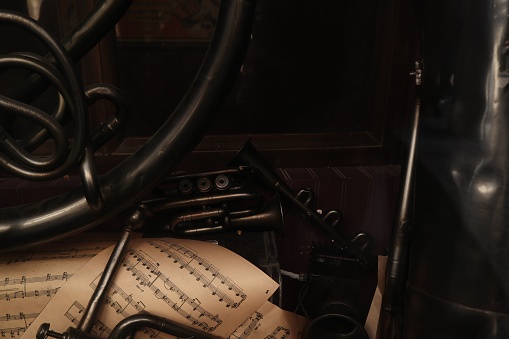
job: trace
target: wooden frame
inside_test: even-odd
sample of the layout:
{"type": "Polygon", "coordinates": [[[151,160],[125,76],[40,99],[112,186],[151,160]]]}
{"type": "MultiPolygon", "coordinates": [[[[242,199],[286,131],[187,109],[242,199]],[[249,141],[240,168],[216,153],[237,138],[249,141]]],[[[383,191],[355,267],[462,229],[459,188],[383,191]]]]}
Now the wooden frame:
{"type": "MultiPolygon", "coordinates": [[[[408,3],[401,0],[390,0],[377,6],[373,54],[370,58],[373,76],[365,113],[361,127],[352,130],[344,129],[337,132],[289,133],[236,133],[234,130],[228,133],[206,135],[191,154],[184,160],[179,169],[186,170],[198,170],[225,167],[246,141],[249,139],[273,168],[302,167],[353,166],[398,164],[400,160],[400,149],[406,127],[406,117],[412,110],[414,81],[410,74],[413,70],[416,54],[416,30],[413,10],[408,3]]],[[[116,79],[117,64],[115,60],[117,53],[111,35],[89,54],[82,64],[86,82],[117,82],[122,89],[122,81],[116,79]]],[[[150,135],[143,132],[138,135],[135,131],[112,141],[97,154],[97,163],[99,171],[104,172],[128,156],[145,142],[150,135]]],[[[181,42],[172,43],[171,48],[183,50],[193,48],[198,48],[205,52],[206,43],[202,42],[181,42]]],[[[102,120],[108,113],[108,107],[92,112],[92,121],[102,120]]],[[[129,49],[144,48],[143,43],[121,42],[129,49]]],[[[168,44],[157,42],[150,47],[154,50],[168,50],[168,44]]],[[[41,147],[39,154],[45,154],[45,148],[41,147]]]]}
{"type": "MultiPolygon", "coordinates": [[[[367,112],[361,129],[320,133],[263,133],[217,134],[206,135],[180,167],[185,170],[200,169],[206,164],[207,168],[224,167],[249,138],[252,142],[273,167],[308,167],[399,164],[401,142],[405,133],[406,117],[412,111],[414,80],[410,74],[417,59],[416,50],[417,34],[412,15],[414,11],[402,0],[391,0],[378,6],[374,51],[372,58],[373,80],[367,107],[367,112]]],[[[120,158],[129,154],[143,143],[145,136],[128,137],[111,156],[120,158]]]]}

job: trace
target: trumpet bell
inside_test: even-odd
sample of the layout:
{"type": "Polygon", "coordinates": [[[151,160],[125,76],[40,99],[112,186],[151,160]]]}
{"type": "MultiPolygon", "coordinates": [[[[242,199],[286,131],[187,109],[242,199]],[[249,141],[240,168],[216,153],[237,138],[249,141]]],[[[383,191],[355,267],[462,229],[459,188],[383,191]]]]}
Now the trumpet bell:
{"type": "Polygon", "coordinates": [[[284,221],[281,202],[278,194],[276,193],[273,197],[269,199],[259,213],[239,218],[230,218],[229,222],[226,223],[226,228],[231,230],[252,231],[258,231],[271,230],[284,235],[284,221]]]}

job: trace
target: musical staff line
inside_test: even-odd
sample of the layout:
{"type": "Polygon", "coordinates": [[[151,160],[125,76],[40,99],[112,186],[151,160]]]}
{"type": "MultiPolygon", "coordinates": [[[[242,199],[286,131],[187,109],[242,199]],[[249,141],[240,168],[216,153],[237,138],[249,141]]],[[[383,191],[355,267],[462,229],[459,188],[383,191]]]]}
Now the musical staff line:
{"type": "Polygon", "coordinates": [[[247,297],[243,290],[229,278],[220,273],[218,269],[208,261],[202,258],[193,251],[181,245],[163,241],[149,241],[148,243],[161,252],[166,254],[168,258],[172,258],[174,264],[178,264],[180,269],[185,269],[196,278],[196,281],[201,283],[202,287],[210,289],[213,295],[217,295],[220,300],[226,302],[229,307],[235,308],[239,306],[247,297]],[[223,290],[221,285],[225,285],[227,290],[223,290]],[[190,265],[193,261],[196,265],[190,265]]]}
{"type": "Polygon", "coordinates": [[[132,249],[126,254],[134,259],[134,264],[126,257],[123,262],[123,267],[133,275],[140,285],[150,288],[156,298],[161,300],[171,307],[175,311],[187,320],[193,325],[197,326],[208,332],[214,331],[223,321],[216,315],[214,315],[204,309],[200,304],[199,300],[190,297],[179,288],[167,277],[157,269],[158,265],[145,257],[141,252],[132,249]],[[169,291],[178,297],[177,302],[164,293],[162,289],[169,291]],[[147,270],[152,274],[156,276],[156,279],[151,279],[140,269],[147,270]],[[199,319],[204,317],[213,322],[213,325],[199,319]],[[162,282],[163,286],[158,287],[158,282],[162,282]],[[141,269],[136,268],[139,264],[141,269]],[[196,316],[191,315],[196,313],[196,316]]]}
{"type": "Polygon", "coordinates": [[[32,261],[55,260],[60,259],[73,259],[92,258],[98,253],[107,248],[106,246],[100,246],[92,248],[73,249],[61,251],[33,252],[26,252],[20,253],[16,255],[6,256],[2,256],[0,259],[0,264],[4,264],[9,265],[17,263],[27,262],[32,261]]]}
{"type": "Polygon", "coordinates": [[[7,335],[8,334],[10,338],[14,338],[18,337],[24,333],[27,328],[28,327],[13,327],[11,328],[1,328],[0,331],[0,337],[5,338],[7,335]]]}
{"type": "MultiPolygon", "coordinates": [[[[121,314],[122,316],[127,317],[132,314],[126,311],[130,305],[135,310],[134,314],[140,312],[144,310],[145,306],[143,302],[134,300],[133,295],[127,293],[115,283],[113,283],[110,289],[109,294],[106,298],[105,303],[111,307],[115,310],[117,314],[121,314]],[[121,305],[118,301],[113,300],[117,295],[121,297],[125,303],[125,305],[121,305]]],[[[97,281],[101,278],[102,273],[94,279],[94,281],[89,285],[94,291],[97,286],[97,281]]]]}
{"type": "Polygon", "coordinates": [[[51,297],[51,296],[56,294],[60,288],[61,287],[55,287],[57,288],[49,289],[44,289],[28,291],[22,290],[24,291],[17,291],[13,293],[11,292],[12,293],[7,292],[0,294],[0,300],[10,301],[13,299],[21,299],[33,297],[38,297],[42,296],[51,297]]]}
{"type": "MultiPolygon", "coordinates": [[[[93,236],[80,234],[73,241],[73,237],[47,245],[35,247],[30,249],[4,253],[0,257],[0,328],[7,338],[17,339],[24,334],[31,331],[30,327],[32,323],[37,323],[37,317],[33,318],[34,315],[40,314],[50,301],[62,291],[61,287],[71,282],[78,269],[100,252],[114,244],[115,238],[106,237],[102,234],[93,236]],[[20,310],[24,315],[24,319],[17,319],[20,310]],[[20,330],[18,335],[18,326],[20,330]],[[22,330],[25,326],[26,330],[22,330]]],[[[65,322],[67,322],[66,318],[61,315],[65,322]]]]}
{"type": "Polygon", "coordinates": [[[255,314],[242,323],[239,327],[233,334],[228,337],[228,339],[245,339],[249,337],[253,331],[255,331],[259,326],[260,320],[263,319],[263,315],[259,312],[255,312],[255,314]]]}
{"type": "MultiPolygon", "coordinates": [[[[148,312],[165,317],[174,322],[195,328],[218,337],[227,338],[237,329],[242,322],[252,316],[250,323],[236,333],[251,333],[249,338],[257,335],[262,338],[269,334],[278,325],[290,328],[286,319],[278,320],[271,308],[270,313],[259,308],[266,303],[266,294],[277,288],[276,283],[236,254],[212,244],[190,240],[168,239],[170,243],[184,245],[179,247],[157,248],[150,244],[154,239],[135,239],[126,251],[120,263],[120,268],[104,299],[93,334],[106,336],[120,320],[141,312],[148,312]],[[257,310],[259,319],[253,315],[257,310]]],[[[41,301],[33,300],[34,304],[44,301],[42,288],[57,287],[65,272],[73,275],[62,287],[51,301],[24,332],[24,337],[33,338],[41,324],[49,319],[56,323],[51,326],[60,329],[79,325],[91,293],[99,284],[99,280],[113,248],[111,247],[75,271],[73,261],[49,262],[41,267],[32,264],[28,269],[9,270],[10,274],[7,282],[0,277],[0,295],[7,293],[12,297],[16,289],[21,290],[24,284],[28,290],[39,289],[41,301]],[[21,284],[23,275],[25,281],[21,284]],[[39,282],[33,284],[28,281],[39,282]]],[[[19,308],[12,300],[2,316],[19,311],[31,313],[36,311],[24,307],[32,302],[22,301],[19,308]]],[[[162,339],[167,337],[156,329],[145,329],[135,336],[162,339]]],[[[0,327],[23,327],[23,322],[2,321],[0,327]]]]}
{"type": "Polygon", "coordinates": [[[6,337],[8,334],[10,338],[14,338],[18,337],[23,334],[28,327],[32,322],[27,320],[35,319],[38,315],[38,313],[31,313],[27,314],[20,312],[15,314],[7,313],[3,316],[0,316],[0,322],[4,322],[3,326],[9,326],[8,324],[12,323],[17,324],[21,323],[23,326],[4,327],[0,328],[0,337],[6,337]]]}
{"type": "Polygon", "coordinates": [[[27,319],[34,319],[37,317],[38,313],[35,313],[25,314],[22,312],[17,313],[19,314],[14,314],[6,313],[5,316],[0,316],[0,321],[12,321],[21,320],[23,321],[27,319]]]}
{"type": "MultiPolygon", "coordinates": [[[[78,326],[81,318],[81,314],[85,308],[76,300],[69,308],[64,315],[69,320],[76,326],[78,326]]],[[[111,333],[111,329],[99,320],[96,321],[91,332],[97,336],[108,335],[111,333]]],[[[160,335],[161,331],[155,331],[149,328],[142,328],[137,331],[143,333],[147,335],[153,339],[165,339],[160,335]]]]}
{"type": "MultiPolygon", "coordinates": [[[[68,308],[64,315],[64,316],[76,326],[78,326],[81,318],[81,315],[84,310],[83,305],[77,301],[74,301],[72,305],[68,308]]],[[[111,328],[107,327],[105,324],[98,320],[96,320],[90,333],[100,336],[104,334],[111,334],[111,328]]]]}
{"type": "Polygon", "coordinates": [[[282,327],[283,326],[278,326],[272,333],[264,338],[265,339],[284,339],[289,338],[289,337],[291,333],[290,329],[282,327]]]}
{"type": "Polygon", "coordinates": [[[71,278],[73,274],[68,274],[67,272],[63,272],[63,273],[59,275],[55,275],[47,274],[43,276],[29,277],[24,276],[17,278],[12,279],[7,277],[0,281],[0,285],[3,280],[3,286],[20,285],[35,283],[54,281],[66,281],[71,278]]]}

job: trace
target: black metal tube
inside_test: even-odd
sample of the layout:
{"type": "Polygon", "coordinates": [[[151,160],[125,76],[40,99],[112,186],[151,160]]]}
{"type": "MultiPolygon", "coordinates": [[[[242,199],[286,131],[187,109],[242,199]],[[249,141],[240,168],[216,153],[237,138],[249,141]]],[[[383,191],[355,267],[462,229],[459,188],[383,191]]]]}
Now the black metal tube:
{"type": "Polygon", "coordinates": [[[383,293],[382,304],[379,321],[379,331],[381,339],[392,339],[401,338],[402,324],[402,312],[404,300],[404,294],[407,276],[410,239],[410,229],[413,222],[414,191],[415,187],[415,163],[417,144],[417,135],[419,122],[420,108],[420,98],[417,96],[411,122],[411,131],[409,141],[407,148],[406,160],[403,165],[398,200],[399,198],[396,221],[392,231],[392,237],[390,249],[387,260],[387,265],[385,275],[385,288],[383,293]]]}
{"type": "Polygon", "coordinates": [[[363,232],[359,233],[353,237],[347,237],[340,232],[336,226],[342,219],[342,214],[339,210],[332,214],[322,216],[308,206],[302,201],[301,197],[280,178],[267,164],[251,143],[247,141],[230,164],[234,166],[249,166],[253,171],[254,176],[256,177],[270,188],[275,190],[282,196],[292,203],[292,205],[300,211],[306,219],[311,221],[318,225],[332,238],[333,244],[341,250],[350,252],[359,262],[366,266],[374,267],[376,259],[371,250],[371,238],[368,234],[363,232]],[[334,215],[338,218],[331,224],[328,219],[334,215]]]}
{"type": "Polygon", "coordinates": [[[29,140],[33,138],[35,142],[32,141],[28,142],[23,139],[18,143],[14,142],[3,150],[10,153],[8,149],[14,149],[19,148],[24,153],[28,153],[32,151],[38,139],[41,142],[47,139],[49,134],[55,141],[55,155],[44,159],[44,165],[39,164],[42,160],[29,154],[22,157],[15,157],[10,154],[18,162],[23,162],[27,166],[35,167],[44,169],[54,167],[61,163],[67,154],[68,146],[68,142],[66,134],[63,128],[58,122],[61,121],[65,107],[65,102],[69,103],[72,102],[65,79],[55,66],[46,59],[38,55],[27,53],[13,53],[0,57],[0,68],[2,71],[10,68],[23,68],[35,72],[38,76],[43,77],[56,88],[59,94],[59,101],[57,109],[53,116],[48,115],[34,107],[20,103],[6,97],[2,99],[5,113],[17,116],[21,115],[28,119],[37,121],[38,124],[44,127],[39,133],[35,133],[36,137],[30,136],[29,140]],[[10,111],[23,106],[26,107],[25,111],[31,113],[31,116],[17,110],[10,111]],[[23,158],[34,158],[38,161],[24,161],[23,158]],[[55,128],[63,131],[56,133],[51,131],[55,128]],[[45,124],[44,120],[51,120],[45,124]],[[58,148],[62,149],[60,152],[58,148]]]}
{"type": "Polygon", "coordinates": [[[193,148],[199,141],[233,85],[242,64],[249,40],[251,25],[254,12],[255,2],[246,0],[223,0],[221,4],[217,25],[208,51],[201,67],[189,90],[168,120],[141,148],[112,170],[100,178],[99,183],[104,202],[102,211],[95,211],[89,207],[81,189],[43,201],[28,205],[2,209],[0,224],[0,250],[4,251],[49,242],[87,229],[119,213],[136,202],[162,179],[167,171],[175,167],[193,148]]]}
{"type": "Polygon", "coordinates": [[[259,205],[263,205],[263,197],[260,193],[248,192],[236,192],[230,193],[220,193],[208,195],[198,196],[187,198],[183,198],[171,200],[165,199],[157,199],[142,201],[145,205],[149,206],[154,213],[160,212],[173,209],[181,209],[187,207],[200,207],[215,204],[225,204],[234,201],[254,201],[259,205]]]}
{"type": "MultiPolygon", "coordinates": [[[[9,11],[0,12],[0,22],[19,27],[36,36],[50,51],[60,69],[68,89],[63,91],[62,95],[70,100],[66,104],[68,109],[72,114],[76,126],[75,131],[74,142],[68,153],[68,155],[58,166],[54,166],[46,171],[35,171],[30,167],[17,163],[0,153],[0,159],[2,167],[14,175],[33,180],[37,180],[52,179],[56,177],[64,175],[71,167],[75,165],[82,155],[88,134],[86,115],[85,107],[86,108],[84,92],[76,70],[72,61],[67,54],[61,44],[56,41],[34,20],[9,11]]],[[[38,115],[36,111],[30,109],[27,105],[5,97],[2,101],[2,108],[6,111],[12,110],[17,113],[23,112],[25,116],[32,116],[34,119],[38,115]]],[[[25,54],[18,54],[11,58],[7,58],[8,62],[20,63],[27,66],[26,62],[33,63],[33,67],[39,67],[44,68],[44,63],[36,63],[36,57],[29,57],[25,54]]]]}
{"type": "MultiPolygon", "coordinates": [[[[100,0],[79,24],[68,33],[61,43],[72,61],[78,61],[110,31],[114,28],[116,24],[124,14],[132,2],[132,0],[100,0]]],[[[45,90],[50,84],[48,77],[44,77],[36,73],[32,73],[27,75],[11,88],[6,96],[13,99],[24,102],[31,102],[45,90]]],[[[28,140],[21,140],[21,144],[28,150],[34,149],[46,140],[46,131],[37,126],[34,130],[28,140]]],[[[4,111],[0,118],[0,125],[8,129],[14,120],[16,116],[8,111],[4,111]]],[[[55,62],[55,58],[51,55],[47,55],[47,63],[55,62]]],[[[61,103],[59,103],[59,108],[58,116],[64,113],[61,103]]],[[[42,178],[38,180],[46,180],[46,178],[42,178]]],[[[25,175],[28,177],[32,173],[25,175]]]]}
{"type": "Polygon", "coordinates": [[[173,322],[167,319],[149,314],[142,313],[127,317],[121,321],[114,327],[109,336],[108,339],[124,339],[129,335],[142,328],[151,328],[174,336],[179,338],[200,339],[206,339],[217,338],[216,336],[187,327],[173,322]]]}
{"type": "Polygon", "coordinates": [[[81,318],[77,329],[86,333],[90,333],[97,318],[99,312],[104,303],[104,300],[112,284],[119,267],[120,267],[125,251],[130,243],[132,228],[128,225],[123,231],[115,246],[98,283],[81,318]]]}
{"type": "MultiPolygon", "coordinates": [[[[61,43],[69,56],[74,61],[78,61],[110,31],[114,28],[116,24],[128,9],[133,0],[100,0],[94,7],[66,36],[61,43]]],[[[35,72],[26,76],[11,88],[6,96],[13,99],[24,102],[30,102],[42,93],[49,85],[48,79],[35,72]]],[[[26,149],[33,149],[40,145],[45,139],[45,134],[43,129],[37,127],[32,134],[38,136],[37,138],[30,138],[29,141],[21,140],[22,144],[30,143],[26,149]]],[[[8,129],[16,116],[7,111],[0,115],[0,124],[8,129]]],[[[49,63],[54,62],[54,56],[48,55],[47,59],[49,63]]]]}
{"type": "MultiPolygon", "coordinates": [[[[94,6],[94,7],[78,25],[71,30],[61,42],[71,59],[78,61],[110,31],[114,28],[116,24],[128,9],[133,0],[102,0],[94,6]]],[[[20,84],[15,86],[9,90],[8,97],[23,101],[29,101],[40,94],[48,85],[47,81],[36,74],[30,74],[18,83],[20,84]]],[[[54,60],[51,56],[47,56],[50,61],[54,60]]],[[[0,124],[3,120],[0,116],[0,124]]]]}
{"type": "Polygon", "coordinates": [[[132,3],[132,0],[103,0],[98,2],[87,16],[74,28],[70,31],[62,41],[63,46],[74,60],[79,60],[93,47],[110,31],[115,28],[116,23],[120,20],[132,3]]]}
{"type": "Polygon", "coordinates": [[[115,115],[110,117],[99,126],[91,133],[90,140],[94,150],[98,150],[102,146],[121,129],[126,125],[131,114],[131,108],[128,100],[124,93],[120,91],[117,87],[107,84],[96,84],[88,86],[85,90],[85,94],[87,99],[90,104],[102,99],[112,102],[114,105],[116,110],[115,115]]]}

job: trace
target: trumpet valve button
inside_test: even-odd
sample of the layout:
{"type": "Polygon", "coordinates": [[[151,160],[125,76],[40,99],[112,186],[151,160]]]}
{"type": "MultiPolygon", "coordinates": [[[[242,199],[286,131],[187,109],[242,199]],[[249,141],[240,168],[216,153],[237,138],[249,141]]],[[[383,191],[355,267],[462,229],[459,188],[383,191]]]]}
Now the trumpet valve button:
{"type": "Polygon", "coordinates": [[[202,177],[197,180],[197,188],[202,192],[208,192],[211,188],[211,182],[209,178],[205,177],[202,177]]]}
{"type": "Polygon", "coordinates": [[[184,179],[179,182],[179,186],[178,187],[181,193],[186,194],[191,193],[193,189],[193,183],[188,179],[184,179]]]}
{"type": "Polygon", "coordinates": [[[227,189],[229,185],[229,179],[227,176],[223,175],[218,175],[215,179],[215,185],[217,189],[222,190],[227,189]]]}

